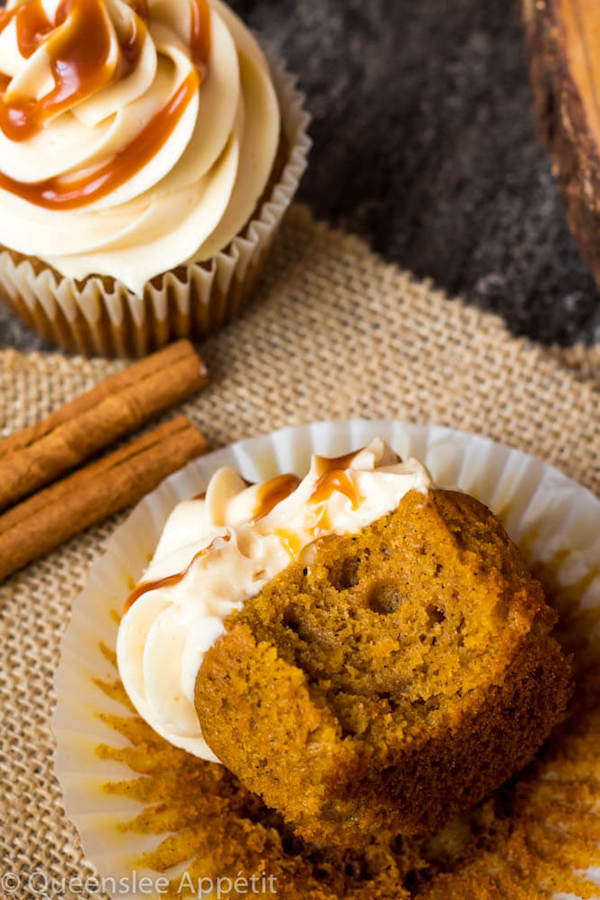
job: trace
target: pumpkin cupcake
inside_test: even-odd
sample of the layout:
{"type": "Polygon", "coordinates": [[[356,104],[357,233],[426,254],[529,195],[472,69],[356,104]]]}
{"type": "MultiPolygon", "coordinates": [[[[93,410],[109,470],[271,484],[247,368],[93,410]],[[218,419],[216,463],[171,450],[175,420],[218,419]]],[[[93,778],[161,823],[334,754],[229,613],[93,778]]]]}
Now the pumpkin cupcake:
{"type": "Polygon", "coordinates": [[[18,315],[50,341],[88,353],[138,355],[183,334],[204,334],[218,326],[236,310],[256,279],[305,166],[309,143],[305,133],[307,118],[291,81],[276,64],[272,69],[251,33],[221,0],[11,0],[0,16],[0,246],[0,291],[18,315]]]}
{"type": "Polygon", "coordinates": [[[599,593],[598,500],[558,471],[521,451],[448,428],[392,422],[317,422],[234,443],[189,465],[147,497],[107,542],[105,555],[96,559],[64,637],[56,680],[56,773],[85,851],[105,878],[169,879],[165,896],[198,896],[198,889],[270,876],[262,892],[306,900],[346,898],[471,897],[542,896],[548,885],[566,894],[593,894],[596,733],[595,668],[599,593]],[[561,717],[572,686],[571,662],[560,647],[573,654],[576,689],[565,718],[525,769],[518,771],[561,717]],[[492,792],[436,830],[440,821],[487,790],[492,792]],[[391,444],[408,463],[400,463],[377,436],[391,444]],[[400,765],[378,765],[396,754],[400,765]]]}
{"type": "Polygon", "coordinates": [[[204,497],[182,503],[172,513],[149,568],[130,597],[119,631],[117,654],[122,681],[139,713],[163,737],[203,759],[221,762],[308,840],[325,844],[355,845],[389,826],[401,834],[431,832],[457,812],[477,802],[529,762],[564,712],[572,688],[570,666],[551,632],[557,617],[497,518],[473,496],[435,488],[426,469],[414,458],[403,464],[383,441],[376,439],[360,451],[338,458],[313,457],[309,473],[301,480],[289,473],[250,487],[230,468],[216,472],[204,497]]]}

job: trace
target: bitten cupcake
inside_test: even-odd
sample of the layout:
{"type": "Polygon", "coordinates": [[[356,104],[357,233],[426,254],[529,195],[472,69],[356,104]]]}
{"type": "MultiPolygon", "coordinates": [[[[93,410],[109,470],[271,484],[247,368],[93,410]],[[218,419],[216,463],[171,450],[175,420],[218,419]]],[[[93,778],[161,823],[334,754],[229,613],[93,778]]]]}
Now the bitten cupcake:
{"type": "Polygon", "coordinates": [[[270,68],[258,44],[240,20],[218,0],[11,0],[0,16],[0,290],[17,314],[47,338],[68,348],[105,354],[138,355],[183,334],[204,334],[222,323],[237,307],[256,279],[304,168],[309,144],[305,132],[307,120],[290,78],[270,68]]]}
{"type": "Polygon", "coordinates": [[[600,592],[599,500],[556,469],[516,449],[446,427],[357,420],[312,423],[237,442],[197,460],[149,495],[105,544],[106,553],[94,561],[63,638],[55,686],[57,703],[52,725],[57,744],[55,767],[67,814],[79,831],[83,849],[105,879],[168,879],[165,897],[227,892],[237,878],[274,877],[262,890],[290,900],[387,900],[520,897],[540,898],[550,889],[568,896],[596,896],[597,829],[598,635],[600,592]],[[504,776],[491,762],[517,769],[562,716],[571,685],[571,665],[558,645],[573,655],[574,694],[565,718],[528,766],[433,834],[400,833],[395,827],[398,813],[412,832],[406,808],[448,814],[445,806],[504,776]],[[323,791],[323,776],[343,743],[351,752],[388,746],[411,740],[411,720],[433,739],[410,750],[404,767],[383,771],[372,756],[343,796],[344,778],[323,791]],[[344,807],[326,843],[303,841],[310,821],[295,814],[289,803],[312,805],[313,825],[325,824],[339,799],[344,807]],[[361,817],[347,818],[348,804],[361,795],[376,798],[362,810],[370,817],[383,802],[393,809],[374,834],[361,817]],[[362,834],[357,846],[339,842],[354,820],[362,834]],[[368,790],[380,776],[396,789],[388,796],[368,790]],[[485,741],[465,725],[489,723],[485,741]],[[301,753],[297,765],[280,764],[294,749],[301,753]],[[483,503],[505,523],[514,547],[483,503]],[[255,791],[265,788],[276,802],[261,802],[255,791]],[[408,462],[400,464],[384,440],[408,462]]]}
{"type": "Polygon", "coordinates": [[[570,664],[551,632],[557,618],[498,519],[480,502],[467,494],[436,488],[426,468],[414,458],[403,463],[381,438],[342,458],[314,457],[304,480],[288,473],[251,487],[232,469],[220,468],[208,484],[206,496],[179,504],[169,518],[150,566],[128,600],[116,644],[121,681],[138,712],[162,737],[202,759],[220,762],[305,839],[321,845],[359,846],[388,828],[405,835],[429,833],[444,825],[456,812],[477,803],[530,761],[564,713],[572,687],[570,664]]]}

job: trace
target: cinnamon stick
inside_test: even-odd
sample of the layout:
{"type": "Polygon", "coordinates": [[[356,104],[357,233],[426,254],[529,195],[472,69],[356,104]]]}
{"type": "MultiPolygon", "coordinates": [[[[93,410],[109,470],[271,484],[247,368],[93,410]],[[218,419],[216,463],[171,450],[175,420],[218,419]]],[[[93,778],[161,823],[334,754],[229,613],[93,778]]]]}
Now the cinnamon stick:
{"type": "Polygon", "coordinates": [[[127,445],[32,496],[0,516],[0,579],[12,574],[37,557],[53,549],[76,534],[106,517],[138,501],[166,477],[208,449],[206,440],[185,416],[180,416],[132,441],[127,445]]]}
{"type": "Polygon", "coordinates": [[[188,341],[180,341],[107,378],[92,389],[66,404],[38,423],[0,441],[0,510],[60,476],[111,443],[138,428],[154,416],[179,403],[203,387],[207,380],[207,373],[203,363],[188,341]]]}

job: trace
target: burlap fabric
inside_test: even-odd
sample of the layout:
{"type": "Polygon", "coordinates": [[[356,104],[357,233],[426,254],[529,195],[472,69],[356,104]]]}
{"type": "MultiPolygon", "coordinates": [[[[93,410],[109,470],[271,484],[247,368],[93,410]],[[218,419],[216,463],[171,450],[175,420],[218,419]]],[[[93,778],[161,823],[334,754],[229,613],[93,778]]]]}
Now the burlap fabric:
{"type": "MultiPolygon", "coordinates": [[[[600,384],[600,353],[579,347],[566,352],[547,350],[508,336],[499,320],[469,308],[378,259],[358,240],[314,222],[304,207],[293,207],[255,300],[242,317],[201,348],[211,374],[211,386],[183,409],[195,420],[215,447],[287,425],[325,418],[386,417],[443,424],[478,432],[538,455],[598,493],[600,489],[600,413],[597,388],[600,384]]],[[[94,554],[100,551],[116,519],[90,530],[3,584],[0,589],[0,696],[2,723],[0,747],[0,878],[12,873],[22,880],[18,891],[9,893],[16,882],[5,880],[0,896],[24,898],[93,895],[62,892],[63,879],[93,876],[93,866],[83,858],[75,830],[62,811],[60,791],[52,771],[53,741],[49,723],[53,704],[52,677],[71,604],[83,582],[94,554]],[[48,879],[57,879],[45,895],[41,890],[48,879]],[[28,887],[27,878],[36,871],[36,878],[28,887]]],[[[4,434],[21,428],[88,387],[123,363],[5,350],[0,355],[0,425],[4,434]]]]}

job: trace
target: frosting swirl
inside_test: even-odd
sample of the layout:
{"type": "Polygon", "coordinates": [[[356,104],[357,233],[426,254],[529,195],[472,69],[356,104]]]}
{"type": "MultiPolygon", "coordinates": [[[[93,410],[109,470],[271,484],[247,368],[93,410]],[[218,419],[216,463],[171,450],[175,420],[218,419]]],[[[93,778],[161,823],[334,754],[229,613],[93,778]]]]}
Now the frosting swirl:
{"type": "Polygon", "coordinates": [[[328,534],[354,533],[397,507],[404,494],[414,489],[425,492],[432,486],[428,471],[413,458],[403,464],[384,441],[376,439],[363,450],[335,459],[313,456],[310,471],[302,481],[289,473],[250,487],[235,471],[223,467],[212,476],[204,497],[179,503],[170,515],[149,568],[127,602],[116,643],[120,675],[128,695],[142,717],[169,742],[205,759],[219,762],[203,738],[194,705],[194,684],[205,654],[225,629],[224,620],[301,554],[309,561],[309,545],[328,534]]]}
{"type": "Polygon", "coordinates": [[[139,294],[148,278],[186,262],[206,260],[225,247],[248,220],[269,178],[279,137],[279,109],[266,61],[253,36],[221,0],[11,0],[0,14],[0,245],[40,258],[68,277],[81,279],[91,274],[113,276],[139,294]]]}

